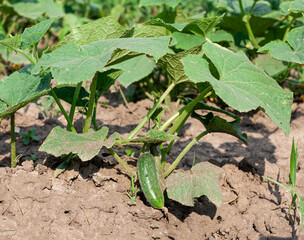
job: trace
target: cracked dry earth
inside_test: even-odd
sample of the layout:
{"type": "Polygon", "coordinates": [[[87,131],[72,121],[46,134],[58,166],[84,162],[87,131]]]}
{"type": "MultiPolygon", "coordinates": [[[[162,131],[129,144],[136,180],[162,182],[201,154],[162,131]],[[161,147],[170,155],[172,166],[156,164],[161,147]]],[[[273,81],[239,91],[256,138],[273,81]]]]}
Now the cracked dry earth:
{"type": "MultiPolygon", "coordinates": [[[[9,119],[3,119],[0,126],[0,240],[37,239],[115,239],[137,240],[154,239],[198,240],[205,239],[270,239],[304,239],[304,231],[299,232],[299,218],[297,217],[293,226],[287,218],[287,211],[291,198],[284,190],[261,179],[264,175],[283,182],[287,181],[292,137],[299,141],[299,163],[297,184],[298,192],[304,196],[304,158],[303,154],[304,104],[294,104],[291,125],[291,132],[288,138],[260,111],[242,115],[242,128],[248,135],[248,147],[230,135],[212,134],[199,141],[180,163],[178,171],[189,170],[195,153],[197,161],[208,161],[221,167],[224,173],[220,180],[224,201],[220,207],[216,207],[205,197],[198,198],[193,208],[182,206],[175,202],[166,202],[169,212],[167,220],[162,212],[149,207],[141,193],[137,198],[135,207],[130,204],[130,200],[125,194],[130,185],[130,180],[123,170],[104,149],[93,160],[84,163],[76,159],[72,161],[68,169],[56,179],[53,178],[54,170],[59,165],[59,160],[42,152],[38,152],[39,147],[53,127],[66,125],[63,117],[44,119],[39,116],[39,110],[34,103],[16,113],[16,126],[23,132],[35,128],[40,139],[39,143],[33,142],[28,146],[23,146],[21,137],[17,137],[17,154],[23,154],[17,169],[9,169],[10,144],[9,119]],[[37,156],[35,162],[28,160],[33,153],[37,156]]],[[[131,131],[139,120],[122,105],[118,103],[115,107],[99,108],[98,124],[108,126],[111,132],[117,131],[124,137],[131,131]]],[[[188,120],[172,153],[172,161],[202,127],[197,120],[188,120]]],[[[129,105],[139,117],[144,117],[152,103],[148,100],[129,105]]],[[[127,158],[126,160],[135,170],[136,158],[127,158]]],[[[80,116],[75,126],[80,128],[82,123],[80,116]]],[[[123,154],[122,149],[119,154],[123,154]]]]}

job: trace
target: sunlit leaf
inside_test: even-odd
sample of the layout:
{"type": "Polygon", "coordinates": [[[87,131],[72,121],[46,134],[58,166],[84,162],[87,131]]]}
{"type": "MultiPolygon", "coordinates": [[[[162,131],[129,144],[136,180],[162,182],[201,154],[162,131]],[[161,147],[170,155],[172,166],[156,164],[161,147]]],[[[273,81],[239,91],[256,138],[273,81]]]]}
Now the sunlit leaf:
{"type": "Polygon", "coordinates": [[[220,78],[216,79],[210,72],[208,62],[199,56],[193,55],[189,55],[181,60],[184,64],[186,74],[194,83],[205,82],[209,82],[218,96],[230,106],[241,112],[246,112],[260,107],[278,127],[284,130],[288,135],[291,112],[291,105],[293,101],[293,94],[285,92],[278,84],[275,80],[270,77],[262,70],[253,65],[243,52],[234,53],[218,45],[207,42],[203,46],[206,56],[210,59],[219,72],[220,78]]]}
{"type": "Polygon", "coordinates": [[[169,198],[182,204],[186,206],[194,206],[194,198],[197,198],[203,195],[207,196],[209,200],[218,206],[222,203],[222,199],[223,199],[220,186],[219,185],[218,178],[221,173],[221,169],[218,167],[207,162],[202,162],[193,166],[190,171],[182,173],[174,173],[170,175],[167,179],[166,183],[167,187],[167,193],[169,198]]]}

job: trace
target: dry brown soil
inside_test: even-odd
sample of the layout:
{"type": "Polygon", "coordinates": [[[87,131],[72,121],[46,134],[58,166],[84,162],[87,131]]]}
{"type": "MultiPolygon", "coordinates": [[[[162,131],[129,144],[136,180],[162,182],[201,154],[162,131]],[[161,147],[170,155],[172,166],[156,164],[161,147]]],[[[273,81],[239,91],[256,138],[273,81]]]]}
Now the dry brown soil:
{"type": "MultiPolygon", "coordinates": [[[[291,127],[289,138],[276,127],[262,111],[256,111],[242,116],[242,128],[248,135],[248,147],[232,136],[221,134],[212,134],[199,141],[185,157],[178,167],[187,170],[191,167],[194,153],[197,161],[208,161],[221,167],[225,173],[220,180],[224,201],[220,207],[216,207],[205,196],[197,199],[194,207],[184,207],[175,202],[166,202],[169,212],[167,220],[162,212],[149,206],[140,193],[134,206],[130,205],[130,200],[125,194],[130,185],[130,180],[123,170],[104,149],[98,156],[85,164],[78,160],[73,160],[68,170],[56,179],[53,178],[54,171],[60,160],[37,150],[54,126],[65,126],[66,122],[62,116],[45,119],[39,116],[39,110],[34,103],[16,114],[16,125],[23,133],[34,128],[41,139],[39,143],[34,142],[24,147],[21,137],[17,134],[17,153],[22,155],[18,167],[14,169],[9,168],[10,154],[10,132],[9,119],[3,119],[0,126],[0,240],[39,239],[54,239],[58,240],[69,239],[120,239],[129,240],[161,239],[192,240],[209,239],[304,239],[304,230],[299,232],[299,214],[295,220],[295,224],[291,224],[287,217],[287,212],[291,197],[282,189],[261,179],[263,175],[284,182],[288,179],[289,159],[292,137],[299,141],[299,152],[300,160],[297,178],[298,192],[304,196],[303,139],[304,125],[304,105],[293,104],[291,127]],[[33,153],[37,156],[35,162],[28,160],[33,153]]],[[[138,117],[144,117],[152,103],[147,99],[129,106],[137,115],[131,114],[122,104],[107,107],[99,107],[98,124],[108,126],[111,132],[117,131],[126,137],[139,121],[138,117]]],[[[174,159],[192,138],[202,131],[202,126],[197,120],[189,120],[183,130],[170,158],[174,159]]],[[[124,158],[135,170],[136,158],[124,158]]],[[[76,125],[79,130],[83,122],[79,114],[76,125]]],[[[119,154],[123,155],[124,151],[120,149],[119,154]]]]}

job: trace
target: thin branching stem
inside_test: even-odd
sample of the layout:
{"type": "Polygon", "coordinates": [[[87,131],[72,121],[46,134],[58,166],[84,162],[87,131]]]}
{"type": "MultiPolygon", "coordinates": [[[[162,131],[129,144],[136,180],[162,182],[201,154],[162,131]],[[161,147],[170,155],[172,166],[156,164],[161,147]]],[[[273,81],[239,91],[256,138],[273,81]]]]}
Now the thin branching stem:
{"type": "Polygon", "coordinates": [[[204,131],[190,142],[183,150],[171,165],[165,172],[164,175],[164,177],[166,177],[175,169],[187,152],[191,149],[194,144],[207,134],[209,133],[208,131],[204,131]]]}
{"type": "Polygon", "coordinates": [[[65,110],[60,102],[60,101],[55,92],[52,88],[50,92],[55,101],[59,107],[65,118],[67,121],[69,127],[70,125],[70,129],[74,132],[76,132],[76,130],[73,125],[71,121],[71,120],[67,114],[65,110]]]}
{"type": "Polygon", "coordinates": [[[171,91],[175,86],[177,84],[173,83],[171,84],[170,84],[166,90],[162,95],[158,101],[149,112],[145,117],[137,126],[130,134],[127,139],[133,139],[135,136],[146,123],[150,118],[155,111],[160,105],[164,100],[165,98],[171,91]]]}
{"type": "Polygon", "coordinates": [[[17,164],[16,155],[16,146],[15,139],[16,141],[15,136],[15,113],[12,113],[11,116],[11,123],[10,121],[11,125],[11,167],[15,168],[17,164]]]}
{"type": "Polygon", "coordinates": [[[90,96],[88,108],[86,120],[85,125],[83,131],[83,133],[87,133],[90,128],[93,112],[94,105],[95,101],[95,97],[97,84],[97,74],[93,77],[90,89],[90,96]]]}
{"type": "MultiPolygon", "coordinates": [[[[78,83],[74,94],[72,104],[70,110],[69,117],[71,121],[72,124],[73,122],[74,116],[77,103],[77,102],[81,88],[82,84],[82,82],[81,82],[79,83],[78,83]]],[[[71,128],[69,124],[67,129],[68,129],[70,132],[71,128]]]]}

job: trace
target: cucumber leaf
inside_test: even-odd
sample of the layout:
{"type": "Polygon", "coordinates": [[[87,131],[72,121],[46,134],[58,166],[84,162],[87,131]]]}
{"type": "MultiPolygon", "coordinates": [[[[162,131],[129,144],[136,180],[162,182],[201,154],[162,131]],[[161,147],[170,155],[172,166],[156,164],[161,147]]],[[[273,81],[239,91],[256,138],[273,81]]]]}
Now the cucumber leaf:
{"type": "MultiPolygon", "coordinates": [[[[53,89],[59,99],[61,99],[70,104],[72,104],[74,95],[76,88],[75,86],[67,86],[59,85],[61,86],[57,86],[54,88],[53,89]]],[[[80,106],[84,107],[87,106],[89,94],[84,87],[81,87],[81,88],[76,104],[76,106],[80,106]]]]}
{"type": "Polygon", "coordinates": [[[20,48],[21,44],[21,35],[15,35],[15,36],[4,39],[0,41],[0,44],[4,46],[12,49],[15,50],[19,48],[20,48]]]}
{"type": "Polygon", "coordinates": [[[127,87],[131,84],[142,79],[143,78],[149,75],[153,70],[156,64],[153,60],[149,58],[145,55],[140,55],[127,60],[117,64],[111,65],[111,68],[116,69],[123,70],[123,73],[118,77],[118,81],[125,87],[127,87]]]}
{"type": "Polygon", "coordinates": [[[182,173],[174,173],[170,175],[167,179],[166,183],[167,187],[167,193],[169,198],[182,204],[186,206],[194,206],[194,198],[197,198],[203,195],[207,196],[211,202],[218,206],[222,203],[222,199],[223,199],[220,186],[219,185],[218,178],[221,173],[221,169],[218,167],[208,162],[202,162],[193,166],[190,171],[182,173]]]}
{"type": "Polygon", "coordinates": [[[210,72],[208,62],[199,56],[195,55],[189,55],[182,59],[186,75],[195,83],[205,82],[209,82],[212,86],[215,92],[222,100],[235,109],[241,112],[246,112],[260,107],[270,118],[276,125],[288,134],[290,129],[289,125],[291,114],[291,105],[293,101],[293,94],[285,92],[278,84],[275,80],[268,76],[265,72],[253,65],[243,52],[234,53],[227,49],[212,43],[206,42],[203,46],[206,55],[212,62],[219,72],[220,78],[216,79],[210,72]]]}
{"type": "Polygon", "coordinates": [[[230,122],[218,116],[214,116],[211,112],[204,116],[198,114],[194,112],[191,115],[192,117],[197,119],[202,122],[206,129],[209,133],[214,132],[219,132],[228,134],[236,137],[242,141],[246,144],[247,144],[247,136],[244,132],[243,134],[242,131],[240,127],[240,121],[237,120],[230,122]]]}
{"type": "Polygon", "coordinates": [[[31,46],[35,46],[41,39],[47,31],[51,26],[54,21],[54,17],[50,19],[46,20],[39,23],[29,28],[26,28],[23,33],[21,37],[21,45],[22,49],[25,49],[31,46]]]}
{"type": "Polygon", "coordinates": [[[188,23],[167,23],[163,20],[159,18],[153,19],[149,21],[145,22],[145,24],[150,25],[165,27],[167,29],[171,32],[176,32],[191,33],[198,36],[203,37],[205,37],[209,31],[219,23],[221,22],[222,16],[218,17],[213,17],[190,20],[188,23]]]}
{"type": "Polygon", "coordinates": [[[164,56],[158,61],[158,65],[169,74],[172,79],[177,83],[178,82],[188,81],[189,79],[185,74],[181,60],[181,59],[190,54],[198,54],[201,50],[201,45],[199,45],[186,51],[184,51],[174,54],[169,53],[164,56]]]}
{"type": "Polygon", "coordinates": [[[170,37],[164,36],[166,37],[152,38],[129,38],[113,39],[94,42],[80,47],[73,44],[68,45],[56,50],[51,53],[43,55],[39,62],[37,64],[34,69],[34,73],[39,73],[42,68],[46,69],[50,68],[54,78],[58,84],[74,84],[92,78],[97,71],[102,71],[111,57],[111,56],[116,49],[128,49],[133,51],[147,54],[154,57],[157,60],[168,52],[168,48],[170,37]]]}
{"type": "Polygon", "coordinates": [[[288,11],[295,12],[297,12],[304,13],[304,1],[302,0],[296,0],[292,2],[289,7],[288,11]]]}
{"type": "Polygon", "coordinates": [[[298,27],[294,29],[289,32],[286,39],[288,43],[280,42],[279,41],[271,42],[262,47],[257,51],[260,52],[269,52],[272,57],[282,61],[293,62],[301,64],[304,64],[304,26],[302,27],[298,27]]]}
{"type": "Polygon", "coordinates": [[[108,133],[109,129],[106,127],[102,127],[99,131],[95,131],[91,130],[87,133],[78,133],[70,132],[58,126],[53,129],[39,149],[39,151],[43,151],[53,155],[57,157],[63,154],[67,154],[71,152],[74,154],[77,154],[82,161],[87,161],[91,159],[99,153],[100,149],[104,146],[108,148],[113,147],[115,140],[119,138],[119,134],[115,133],[111,135],[108,139],[106,137],[108,133]]]}
{"type": "Polygon", "coordinates": [[[10,108],[5,111],[0,113],[0,117],[6,116],[16,111],[24,106],[30,102],[46,94],[50,91],[51,87],[51,81],[50,74],[47,74],[44,78],[39,75],[32,75],[30,70],[34,69],[32,65],[28,65],[15,72],[0,82],[0,100],[6,103],[10,108]]]}
{"type": "Polygon", "coordinates": [[[120,38],[127,30],[122,26],[115,20],[111,16],[105,17],[88,23],[84,25],[72,30],[71,33],[66,36],[54,46],[53,50],[60,48],[69,44],[84,45],[97,41],[103,40],[110,39],[120,38]]]}

